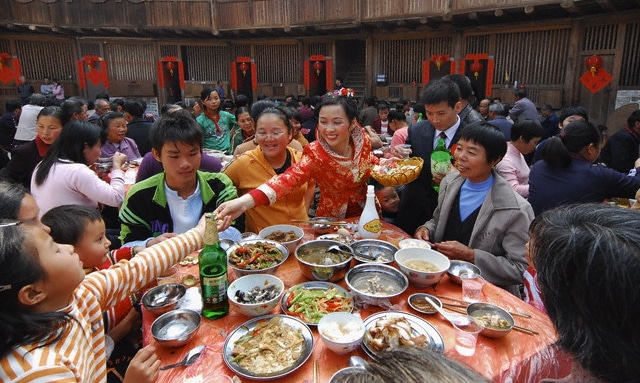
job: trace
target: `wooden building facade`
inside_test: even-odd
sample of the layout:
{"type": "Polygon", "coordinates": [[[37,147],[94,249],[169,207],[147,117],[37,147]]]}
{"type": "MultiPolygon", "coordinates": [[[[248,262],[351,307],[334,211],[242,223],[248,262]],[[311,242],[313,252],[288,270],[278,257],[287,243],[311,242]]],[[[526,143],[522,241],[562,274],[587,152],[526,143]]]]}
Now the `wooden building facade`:
{"type": "Polygon", "coordinates": [[[536,105],[551,104],[556,108],[577,103],[588,108],[594,122],[603,124],[619,103],[621,93],[629,96],[630,102],[640,102],[640,11],[636,0],[433,0],[11,0],[0,20],[0,103],[16,97],[15,78],[2,71],[15,70],[11,61],[18,58],[20,70],[36,87],[44,76],[59,77],[68,96],[75,94],[90,98],[105,88],[111,97],[158,98],[158,103],[198,97],[201,89],[221,78],[230,89],[256,97],[261,94],[282,99],[286,94],[307,95],[329,91],[336,76],[342,77],[358,96],[372,95],[392,101],[403,97],[415,101],[424,83],[448,73],[466,73],[481,96],[499,97],[504,101],[513,102],[513,88],[524,84],[536,105]],[[581,83],[583,74],[600,75],[605,71],[611,76],[608,80],[598,78],[599,84],[581,83]]]}

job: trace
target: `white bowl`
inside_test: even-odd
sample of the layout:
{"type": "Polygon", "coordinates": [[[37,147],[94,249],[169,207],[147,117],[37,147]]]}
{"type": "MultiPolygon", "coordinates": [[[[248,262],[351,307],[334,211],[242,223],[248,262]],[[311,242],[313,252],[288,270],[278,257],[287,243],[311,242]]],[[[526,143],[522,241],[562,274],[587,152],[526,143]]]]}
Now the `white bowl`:
{"type": "Polygon", "coordinates": [[[359,347],[365,334],[365,330],[363,321],[359,315],[343,312],[336,312],[325,315],[318,323],[318,331],[326,347],[335,353],[341,355],[347,354],[359,347]]]}
{"type": "Polygon", "coordinates": [[[246,316],[253,317],[264,315],[272,311],[278,304],[285,290],[283,282],[278,277],[268,274],[250,274],[237,279],[230,284],[227,290],[228,299],[234,310],[246,316]],[[275,290],[277,294],[269,300],[257,303],[249,303],[239,302],[237,294],[239,291],[247,293],[257,287],[261,288],[268,285],[275,285],[275,290]]]}
{"type": "Polygon", "coordinates": [[[296,235],[296,239],[291,241],[276,241],[282,244],[287,247],[289,253],[293,253],[301,241],[304,235],[304,230],[298,226],[285,224],[275,225],[269,226],[261,230],[258,234],[260,238],[267,239],[268,236],[278,231],[283,233],[292,232],[296,235]]]}
{"type": "Polygon", "coordinates": [[[431,245],[426,241],[418,239],[413,238],[409,238],[407,239],[401,240],[398,245],[400,249],[415,247],[422,248],[431,249],[431,245]]]}
{"type": "Polygon", "coordinates": [[[420,248],[405,248],[397,251],[395,255],[395,260],[399,268],[407,277],[412,284],[421,287],[429,287],[439,282],[442,277],[450,267],[450,260],[444,255],[432,249],[420,248]],[[407,266],[407,262],[412,260],[427,261],[436,265],[439,270],[432,272],[419,270],[407,266]]]}

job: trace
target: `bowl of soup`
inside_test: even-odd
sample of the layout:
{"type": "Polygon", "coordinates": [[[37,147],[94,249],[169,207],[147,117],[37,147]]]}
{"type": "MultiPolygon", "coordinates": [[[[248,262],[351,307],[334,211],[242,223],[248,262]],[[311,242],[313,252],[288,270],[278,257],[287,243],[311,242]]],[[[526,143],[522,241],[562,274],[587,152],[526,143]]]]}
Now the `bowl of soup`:
{"type": "Polygon", "coordinates": [[[350,246],[340,242],[331,240],[312,240],[301,245],[295,250],[294,254],[299,266],[301,272],[307,279],[312,280],[335,282],[343,279],[351,263],[353,250],[350,246]]]}
{"type": "Polygon", "coordinates": [[[396,268],[387,265],[376,263],[364,263],[355,266],[346,273],[345,280],[348,287],[352,292],[359,303],[389,308],[391,304],[394,304],[398,302],[402,293],[407,289],[409,282],[406,276],[396,268]]]}
{"type": "Polygon", "coordinates": [[[434,285],[439,282],[450,266],[450,261],[446,256],[434,250],[423,248],[411,247],[398,250],[395,254],[394,258],[398,266],[412,284],[419,287],[428,287],[434,285]]]}

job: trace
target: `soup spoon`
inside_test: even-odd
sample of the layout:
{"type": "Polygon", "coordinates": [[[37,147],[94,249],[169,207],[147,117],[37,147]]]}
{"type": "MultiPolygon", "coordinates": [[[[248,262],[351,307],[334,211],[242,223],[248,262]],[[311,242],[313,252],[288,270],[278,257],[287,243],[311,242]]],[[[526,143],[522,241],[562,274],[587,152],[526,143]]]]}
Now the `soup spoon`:
{"type": "Polygon", "coordinates": [[[177,363],[164,366],[160,367],[159,370],[164,370],[176,367],[193,365],[198,358],[206,346],[202,345],[194,348],[190,350],[182,361],[177,363]]]}
{"type": "Polygon", "coordinates": [[[454,326],[467,326],[471,321],[465,316],[457,314],[450,314],[445,312],[437,303],[427,296],[424,296],[424,299],[441,315],[454,326]]]}

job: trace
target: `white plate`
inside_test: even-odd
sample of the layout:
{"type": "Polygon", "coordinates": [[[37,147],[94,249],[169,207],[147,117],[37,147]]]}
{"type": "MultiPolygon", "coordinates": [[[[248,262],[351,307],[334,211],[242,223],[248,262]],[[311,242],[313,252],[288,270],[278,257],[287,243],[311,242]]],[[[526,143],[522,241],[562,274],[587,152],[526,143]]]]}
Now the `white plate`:
{"type": "Polygon", "coordinates": [[[429,347],[433,350],[440,353],[444,353],[444,340],[436,328],[425,320],[417,316],[411,314],[398,311],[386,311],[373,314],[368,317],[364,320],[365,332],[365,336],[362,343],[362,347],[366,354],[370,356],[372,359],[377,360],[379,355],[367,346],[367,336],[368,330],[374,326],[376,321],[389,316],[394,317],[403,317],[410,323],[412,330],[412,336],[426,335],[429,339],[429,347]]]}
{"type": "MultiPolygon", "coordinates": [[[[347,312],[352,312],[354,307],[354,302],[353,297],[351,292],[340,286],[334,283],[329,282],[317,281],[311,281],[307,282],[304,282],[294,286],[290,287],[281,298],[281,309],[287,316],[289,307],[286,303],[288,298],[290,294],[289,292],[290,290],[298,287],[302,287],[306,290],[329,290],[330,288],[334,288],[340,292],[345,294],[347,298],[351,299],[351,309],[347,312]]],[[[306,324],[312,326],[316,326],[318,323],[313,323],[302,321],[306,324]]]]}
{"type": "Polygon", "coordinates": [[[223,348],[223,357],[224,361],[229,368],[237,374],[248,379],[265,380],[277,379],[290,374],[304,364],[310,356],[313,350],[314,340],[313,335],[309,327],[300,320],[296,318],[284,315],[266,315],[249,320],[234,330],[226,339],[223,348]],[[302,353],[292,366],[276,372],[268,374],[256,374],[240,366],[232,361],[233,357],[231,354],[236,341],[246,334],[253,331],[259,322],[271,320],[270,319],[274,317],[279,317],[281,322],[291,327],[295,330],[300,330],[305,342],[304,348],[302,353]]]}

